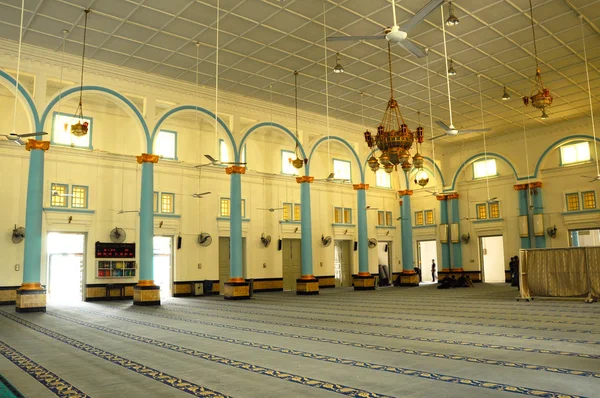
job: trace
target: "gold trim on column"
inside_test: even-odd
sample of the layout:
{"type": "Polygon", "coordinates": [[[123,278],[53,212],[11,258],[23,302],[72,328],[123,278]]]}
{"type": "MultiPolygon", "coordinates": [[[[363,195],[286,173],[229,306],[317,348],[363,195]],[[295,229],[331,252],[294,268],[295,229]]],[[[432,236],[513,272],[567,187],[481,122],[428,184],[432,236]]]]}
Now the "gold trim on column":
{"type": "Polygon", "coordinates": [[[359,184],[353,184],[353,189],[356,190],[368,190],[369,188],[369,184],[366,184],[363,183],[359,184]]]}
{"type": "Polygon", "coordinates": [[[34,282],[36,283],[23,283],[19,289],[17,290],[44,290],[39,282],[34,282]]]}
{"type": "Polygon", "coordinates": [[[246,170],[247,169],[243,166],[238,166],[234,165],[226,168],[225,171],[227,175],[236,174],[245,174],[246,170]]]}
{"type": "Polygon", "coordinates": [[[313,183],[314,181],[314,177],[310,176],[302,176],[300,177],[296,177],[296,182],[300,184],[303,183],[313,183]]]}
{"type": "Polygon", "coordinates": [[[243,278],[239,278],[239,277],[237,278],[230,278],[228,281],[228,283],[242,283],[247,281],[243,278]]]}
{"type": "Polygon", "coordinates": [[[371,276],[370,272],[360,272],[359,271],[358,276],[363,277],[369,277],[371,276]]]}
{"type": "Polygon", "coordinates": [[[522,184],[518,184],[513,186],[514,190],[518,191],[525,190],[528,188],[533,189],[542,187],[542,182],[540,181],[535,182],[522,184]]]}
{"type": "Polygon", "coordinates": [[[138,165],[139,164],[146,163],[158,163],[159,157],[158,155],[144,153],[140,156],[136,157],[138,165]]]}
{"type": "Polygon", "coordinates": [[[528,188],[528,184],[526,183],[524,184],[518,184],[513,186],[513,188],[515,191],[519,191],[526,190],[528,188]]]}
{"type": "Polygon", "coordinates": [[[399,205],[402,206],[403,205],[403,201],[401,200],[399,200],[399,205]]]}
{"type": "Polygon", "coordinates": [[[406,189],[408,190],[402,190],[398,191],[398,194],[401,196],[409,196],[413,195],[414,190],[410,190],[406,189]]]}
{"type": "Polygon", "coordinates": [[[26,144],[25,149],[28,151],[33,150],[31,149],[38,150],[42,150],[47,151],[50,147],[50,141],[40,141],[33,139],[29,139],[26,144]]]}
{"type": "Polygon", "coordinates": [[[440,201],[443,201],[448,199],[447,195],[436,195],[436,199],[440,201]]]}
{"type": "Polygon", "coordinates": [[[302,275],[300,279],[303,280],[309,280],[311,281],[317,279],[313,276],[315,275],[309,274],[311,275],[302,275]]]}
{"type": "Polygon", "coordinates": [[[139,280],[137,286],[155,286],[154,281],[152,280],[139,280]]]}
{"type": "Polygon", "coordinates": [[[453,199],[457,199],[459,198],[459,194],[458,193],[455,193],[447,195],[447,199],[449,200],[453,199]]]}
{"type": "Polygon", "coordinates": [[[542,183],[541,181],[537,181],[537,182],[530,183],[529,186],[531,189],[538,188],[542,188],[542,183]]]}

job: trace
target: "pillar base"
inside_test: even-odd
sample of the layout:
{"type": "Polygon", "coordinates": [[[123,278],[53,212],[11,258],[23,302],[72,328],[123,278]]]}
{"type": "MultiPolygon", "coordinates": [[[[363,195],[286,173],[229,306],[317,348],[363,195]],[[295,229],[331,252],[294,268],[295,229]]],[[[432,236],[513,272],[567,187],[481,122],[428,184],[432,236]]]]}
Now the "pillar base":
{"type": "Polygon", "coordinates": [[[134,286],[133,303],[134,305],[145,306],[160,306],[160,286],[155,286],[152,280],[140,280],[137,285],[134,286]]]}
{"type": "Polygon", "coordinates": [[[412,271],[403,271],[400,275],[400,282],[399,286],[418,286],[419,284],[419,276],[416,272],[411,270],[412,271]]]}
{"type": "Polygon", "coordinates": [[[375,285],[375,276],[368,273],[363,274],[359,273],[358,275],[354,276],[353,280],[354,290],[375,290],[376,286],[375,285]]]}
{"type": "Polygon", "coordinates": [[[225,300],[241,300],[250,299],[250,284],[242,278],[235,278],[230,280],[224,284],[223,291],[225,300]]]}
{"type": "Polygon", "coordinates": [[[296,295],[319,295],[319,281],[312,275],[308,275],[296,280],[296,295]]]}
{"type": "Polygon", "coordinates": [[[23,283],[21,287],[16,292],[16,304],[15,311],[20,313],[35,312],[46,312],[46,290],[42,288],[41,283],[23,283]]]}

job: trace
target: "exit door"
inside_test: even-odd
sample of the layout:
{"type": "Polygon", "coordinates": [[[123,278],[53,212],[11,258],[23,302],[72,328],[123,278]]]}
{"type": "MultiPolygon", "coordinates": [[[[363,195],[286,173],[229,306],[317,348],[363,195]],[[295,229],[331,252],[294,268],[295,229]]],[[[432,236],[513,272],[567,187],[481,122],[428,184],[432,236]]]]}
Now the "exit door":
{"type": "Polygon", "coordinates": [[[282,263],[283,285],[284,290],[296,290],[296,280],[301,277],[301,239],[284,239],[282,242],[282,263]]]}
{"type": "Polygon", "coordinates": [[[353,282],[352,275],[352,253],[352,241],[346,240],[335,241],[334,260],[334,267],[336,287],[351,287],[353,282]]]}
{"type": "Polygon", "coordinates": [[[85,247],[85,234],[51,232],[48,235],[48,299],[52,302],[66,302],[81,301],[83,297],[84,271],[85,247]]]}
{"type": "Polygon", "coordinates": [[[154,260],[154,281],[156,285],[160,286],[161,298],[171,297],[172,275],[173,253],[172,249],[173,237],[156,236],[153,238],[154,260]]]}
{"type": "Polygon", "coordinates": [[[480,237],[480,248],[481,260],[483,267],[483,281],[489,283],[505,283],[505,277],[504,252],[503,236],[490,236],[488,237],[480,237]]]}
{"type": "MultiPolygon", "coordinates": [[[[230,277],[230,237],[219,237],[219,274],[220,290],[220,294],[223,294],[224,290],[223,288],[224,284],[229,281],[230,277]]],[[[246,265],[246,238],[242,238],[242,269],[243,277],[246,278],[247,276],[246,265]]]]}

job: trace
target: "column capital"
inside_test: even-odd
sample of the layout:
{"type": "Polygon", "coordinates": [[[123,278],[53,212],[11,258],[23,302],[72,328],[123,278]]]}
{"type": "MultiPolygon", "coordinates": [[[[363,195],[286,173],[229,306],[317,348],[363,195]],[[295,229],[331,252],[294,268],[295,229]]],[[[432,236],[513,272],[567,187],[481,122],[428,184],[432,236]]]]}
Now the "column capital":
{"type": "Polygon", "coordinates": [[[227,167],[225,170],[225,171],[227,175],[236,174],[244,174],[246,173],[246,169],[244,166],[240,166],[232,165],[234,166],[227,167]]]}
{"type": "Polygon", "coordinates": [[[408,190],[408,189],[406,190],[402,190],[398,191],[398,194],[401,196],[409,196],[413,195],[413,190],[408,190]]]}
{"type": "Polygon", "coordinates": [[[40,150],[47,151],[50,147],[50,141],[40,141],[33,139],[29,139],[26,144],[25,148],[27,151],[34,150],[40,150]]]}
{"type": "Polygon", "coordinates": [[[528,188],[528,184],[526,183],[524,184],[517,184],[513,186],[513,188],[515,191],[519,191],[526,190],[528,188]]]}
{"type": "Polygon", "coordinates": [[[542,188],[542,183],[541,181],[537,181],[537,182],[530,183],[529,186],[531,189],[538,188],[542,188]]]}
{"type": "Polygon", "coordinates": [[[141,156],[137,156],[136,159],[138,164],[147,163],[158,163],[159,157],[158,155],[144,153],[143,152],[141,156]]]}
{"type": "Polygon", "coordinates": [[[542,187],[542,183],[541,181],[537,181],[535,182],[530,183],[518,184],[513,186],[514,190],[518,191],[525,190],[529,188],[531,189],[540,188],[542,187]]]}
{"type": "Polygon", "coordinates": [[[314,177],[310,176],[302,176],[300,177],[296,177],[296,181],[298,184],[305,183],[310,183],[314,182],[314,177]]]}
{"type": "Polygon", "coordinates": [[[353,184],[353,189],[356,190],[368,190],[369,188],[369,184],[366,184],[363,183],[359,184],[353,184]]]}
{"type": "Polygon", "coordinates": [[[459,198],[459,194],[457,193],[454,193],[447,195],[447,198],[448,200],[457,199],[459,198]]]}
{"type": "Polygon", "coordinates": [[[436,199],[439,201],[444,201],[448,199],[448,196],[446,195],[436,195],[436,199]]]}

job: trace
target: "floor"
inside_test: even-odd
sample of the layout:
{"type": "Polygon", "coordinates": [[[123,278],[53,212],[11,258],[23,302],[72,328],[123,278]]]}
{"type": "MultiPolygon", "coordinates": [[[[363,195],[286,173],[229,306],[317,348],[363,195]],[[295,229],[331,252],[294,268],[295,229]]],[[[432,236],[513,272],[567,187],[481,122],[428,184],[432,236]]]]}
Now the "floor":
{"type": "Polygon", "coordinates": [[[318,296],[297,296],[292,293],[261,293],[246,301],[224,301],[222,297],[168,299],[159,307],[134,307],[127,302],[86,303],[70,306],[49,306],[46,314],[17,314],[11,306],[0,307],[0,372],[27,397],[67,396],[72,397],[172,397],[188,395],[207,397],[323,397],[338,394],[355,397],[495,397],[517,394],[544,397],[600,396],[600,305],[573,301],[552,301],[516,302],[516,289],[505,284],[497,285],[478,284],[473,288],[439,290],[433,285],[410,288],[383,288],[375,291],[357,292],[347,289],[326,289],[318,296]]]}

